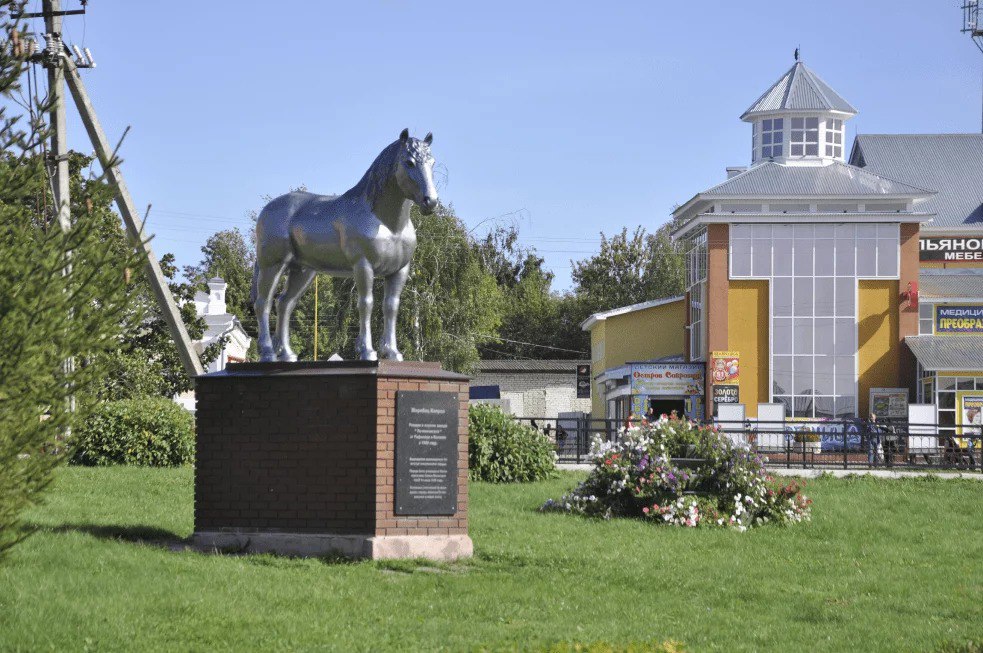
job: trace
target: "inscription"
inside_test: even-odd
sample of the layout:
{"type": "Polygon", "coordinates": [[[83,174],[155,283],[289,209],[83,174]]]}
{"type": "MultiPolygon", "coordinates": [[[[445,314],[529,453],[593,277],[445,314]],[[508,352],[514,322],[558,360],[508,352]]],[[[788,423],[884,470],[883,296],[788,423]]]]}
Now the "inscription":
{"type": "Polygon", "coordinates": [[[456,393],[424,391],[398,391],[396,399],[397,406],[395,455],[396,463],[395,513],[401,515],[452,515],[456,513],[458,457],[458,398],[456,393]]]}

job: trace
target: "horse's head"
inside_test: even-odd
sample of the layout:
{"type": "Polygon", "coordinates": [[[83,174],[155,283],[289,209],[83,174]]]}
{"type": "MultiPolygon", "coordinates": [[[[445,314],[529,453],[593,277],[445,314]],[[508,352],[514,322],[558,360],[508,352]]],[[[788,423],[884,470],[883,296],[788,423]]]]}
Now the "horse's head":
{"type": "Polygon", "coordinates": [[[433,138],[429,132],[423,140],[410,137],[407,128],[400,133],[397,151],[395,176],[398,184],[405,197],[414,201],[418,204],[425,215],[431,214],[437,206],[438,196],[433,179],[433,168],[435,161],[431,153],[430,148],[433,138]]]}

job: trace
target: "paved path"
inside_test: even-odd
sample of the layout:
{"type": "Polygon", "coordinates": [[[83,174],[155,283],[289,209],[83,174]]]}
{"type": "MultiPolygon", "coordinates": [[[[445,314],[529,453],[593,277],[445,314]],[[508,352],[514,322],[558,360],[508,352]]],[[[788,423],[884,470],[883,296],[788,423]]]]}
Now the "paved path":
{"type": "MultiPolygon", "coordinates": [[[[983,481],[983,474],[976,472],[968,472],[952,470],[897,470],[875,469],[817,469],[813,468],[807,469],[798,468],[774,467],[768,466],[768,470],[771,474],[783,476],[791,476],[805,478],[816,478],[825,473],[840,478],[852,475],[866,475],[881,478],[893,478],[891,479],[914,477],[935,476],[946,479],[955,478],[962,478],[983,481]]],[[[557,465],[558,469],[566,471],[590,471],[593,466],[586,464],[561,463],[557,465]]]]}

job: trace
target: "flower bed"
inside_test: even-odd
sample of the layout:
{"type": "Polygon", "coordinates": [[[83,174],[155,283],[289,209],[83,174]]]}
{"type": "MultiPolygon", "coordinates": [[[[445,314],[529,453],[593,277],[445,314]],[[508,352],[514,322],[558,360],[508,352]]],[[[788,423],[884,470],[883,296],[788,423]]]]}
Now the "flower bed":
{"type": "Polygon", "coordinates": [[[733,527],[741,531],[767,523],[794,523],[809,519],[811,500],[804,496],[797,482],[779,484],[766,474],[761,459],[742,445],[736,444],[714,428],[701,426],[689,421],[662,416],[660,420],[627,428],[618,443],[595,441],[591,454],[593,469],[587,479],[558,500],[550,499],[541,508],[547,511],[563,511],[604,518],[635,517],[660,523],[690,527],[705,526],[733,527]]]}

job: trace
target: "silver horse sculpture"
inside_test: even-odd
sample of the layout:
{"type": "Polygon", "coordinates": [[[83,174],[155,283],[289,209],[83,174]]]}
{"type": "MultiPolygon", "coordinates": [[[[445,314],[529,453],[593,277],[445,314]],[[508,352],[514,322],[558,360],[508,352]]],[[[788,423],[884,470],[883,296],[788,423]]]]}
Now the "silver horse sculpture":
{"type": "Polygon", "coordinates": [[[256,225],[256,261],[253,275],[252,300],[259,325],[258,346],[261,361],[296,361],[297,357],[290,347],[289,332],[290,318],[298,300],[319,271],[334,276],[354,277],[358,292],[359,330],[357,349],[361,360],[377,360],[380,353],[386,359],[403,360],[397,346],[395,328],[400,296],[408,277],[412,257],[417,243],[415,230],[410,218],[411,203],[417,203],[424,214],[431,214],[439,201],[433,178],[434,159],[431,154],[432,133],[421,140],[410,137],[405,128],[397,140],[384,149],[355,186],[340,196],[326,196],[303,192],[291,192],[272,200],[261,212],[256,225]],[[372,347],[370,320],[373,303],[373,280],[378,276],[385,278],[384,325],[378,354],[372,347]],[[270,338],[269,319],[273,295],[282,274],[287,274],[284,290],[276,297],[277,325],[275,338],[270,338]]]}

